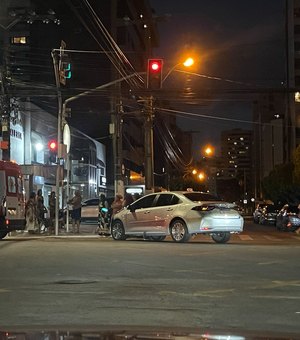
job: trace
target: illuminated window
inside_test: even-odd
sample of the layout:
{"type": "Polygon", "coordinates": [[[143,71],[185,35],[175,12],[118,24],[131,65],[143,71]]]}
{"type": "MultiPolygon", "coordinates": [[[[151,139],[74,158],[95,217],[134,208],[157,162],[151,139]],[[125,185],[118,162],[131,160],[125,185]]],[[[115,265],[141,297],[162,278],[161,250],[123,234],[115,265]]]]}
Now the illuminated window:
{"type": "Polygon", "coordinates": [[[8,176],[7,180],[8,186],[8,192],[11,193],[16,193],[16,178],[12,176],[8,176]]]}
{"type": "Polygon", "coordinates": [[[11,43],[15,45],[24,45],[28,43],[28,40],[26,36],[20,36],[16,37],[11,37],[11,43]]]}

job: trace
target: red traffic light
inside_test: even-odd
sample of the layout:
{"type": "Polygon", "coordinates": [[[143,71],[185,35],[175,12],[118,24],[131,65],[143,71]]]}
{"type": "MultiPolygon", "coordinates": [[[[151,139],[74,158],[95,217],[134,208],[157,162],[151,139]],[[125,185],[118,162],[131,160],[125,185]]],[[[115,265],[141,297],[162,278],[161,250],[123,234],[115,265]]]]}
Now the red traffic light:
{"type": "Polygon", "coordinates": [[[148,89],[156,90],[161,88],[162,86],[162,78],[163,60],[161,59],[148,59],[147,72],[147,85],[146,85],[148,89]]]}
{"type": "Polygon", "coordinates": [[[154,60],[150,60],[149,63],[149,67],[151,71],[155,72],[159,72],[161,68],[162,64],[161,65],[161,61],[154,60]]]}
{"type": "Polygon", "coordinates": [[[50,140],[48,143],[48,147],[51,152],[56,152],[57,150],[57,141],[55,140],[50,140]]]}

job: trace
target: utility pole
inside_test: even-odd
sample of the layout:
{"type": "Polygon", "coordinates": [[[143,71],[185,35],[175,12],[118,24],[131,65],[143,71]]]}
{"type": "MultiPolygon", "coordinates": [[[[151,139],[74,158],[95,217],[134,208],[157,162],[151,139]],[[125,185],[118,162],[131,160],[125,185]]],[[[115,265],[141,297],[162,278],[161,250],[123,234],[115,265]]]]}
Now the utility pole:
{"type": "Polygon", "coordinates": [[[145,100],[145,109],[146,113],[145,126],[145,166],[144,164],[145,172],[145,187],[146,193],[154,192],[154,161],[153,138],[153,117],[154,119],[153,110],[153,96],[151,96],[145,100]]]}
{"type": "Polygon", "coordinates": [[[123,195],[124,191],[123,164],[123,112],[124,114],[123,107],[121,99],[119,103],[116,107],[115,124],[115,128],[114,139],[116,155],[115,160],[115,194],[120,193],[123,195]]]}
{"type": "MultiPolygon", "coordinates": [[[[64,118],[63,115],[62,102],[61,85],[61,77],[60,72],[59,65],[57,61],[57,55],[54,50],[51,53],[53,62],[55,78],[57,91],[58,105],[58,117],[57,122],[58,120],[57,131],[57,137],[58,149],[56,171],[56,181],[55,190],[56,194],[55,209],[55,235],[58,235],[59,225],[59,218],[60,186],[61,180],[60,176],[61,172],[60,160],[62,155],[62,148],[60,147],[62,138],[62,123],[64,118]]],[[[64,41],[62,41],[61,44],[59,56],[61,61],[66,45],[64,41]]]]}

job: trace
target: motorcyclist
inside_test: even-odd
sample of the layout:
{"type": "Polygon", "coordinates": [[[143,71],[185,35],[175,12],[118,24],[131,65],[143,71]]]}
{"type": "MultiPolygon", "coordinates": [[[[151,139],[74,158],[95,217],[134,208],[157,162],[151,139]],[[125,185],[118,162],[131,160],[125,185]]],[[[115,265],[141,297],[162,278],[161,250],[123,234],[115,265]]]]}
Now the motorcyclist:
{"type": "Polygon", "coordinates": [[[98,229],[98,233],[104,234],[105,233],[109,232],[109,207],[108,203],[104,194],[100,194],[99,203],[99,210],[98,229]]]}

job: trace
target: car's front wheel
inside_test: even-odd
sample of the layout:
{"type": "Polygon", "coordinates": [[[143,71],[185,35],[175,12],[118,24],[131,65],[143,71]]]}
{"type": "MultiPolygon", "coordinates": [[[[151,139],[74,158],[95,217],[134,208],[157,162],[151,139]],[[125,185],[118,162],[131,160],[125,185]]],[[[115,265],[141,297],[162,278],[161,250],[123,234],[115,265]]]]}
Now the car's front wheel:
{"type": "Polygon", "coordinates": [[[176,242],[186,242],[190,239],[191,235],[188,232],[187,226],[186,225],[184,221],[180,219],[177,219],[173,221],[170,226],[170,232],[172,239],[176,242]]]}
{"type": "Polygon", "coordinates": [[[212,239],[217,243],[227,243],[229,241],[231,234],[228,232],[218,232],[220,233],[215,233],[211,235],[212,239]]]}
{"type": "Polygon", "coordinates": [[[113,222],[111,229],[111,234],[114,240],[125,240],[126,238],[125,234],[125,230],[123,224],[120,220],[117,220],[113,222]]]}

